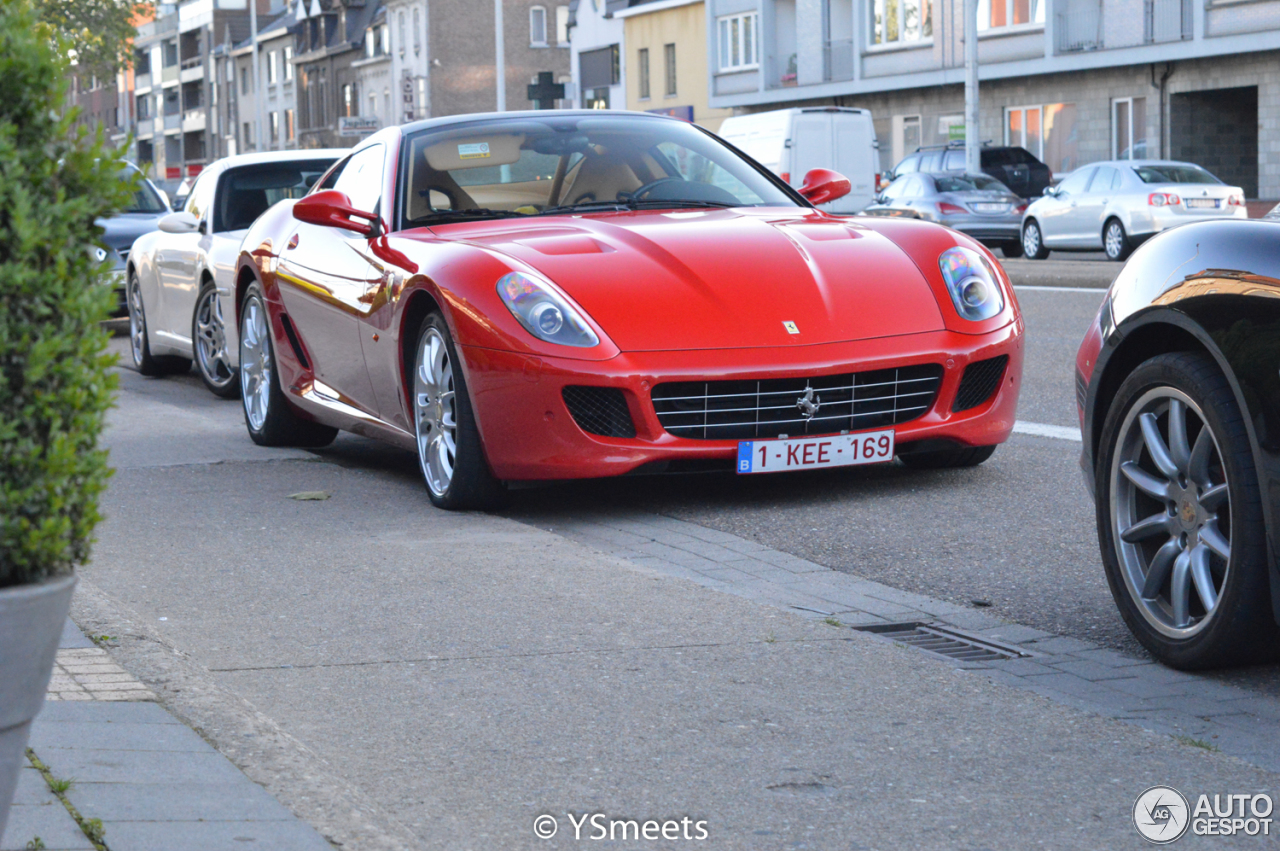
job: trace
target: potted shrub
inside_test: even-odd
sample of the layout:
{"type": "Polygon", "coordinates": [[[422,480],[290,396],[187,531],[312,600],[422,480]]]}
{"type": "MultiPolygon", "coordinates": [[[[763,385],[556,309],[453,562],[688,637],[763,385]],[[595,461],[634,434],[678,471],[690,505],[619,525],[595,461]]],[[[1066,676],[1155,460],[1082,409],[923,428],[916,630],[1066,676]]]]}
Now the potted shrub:
{"type": "Polygon", "coordinates": [[[131,189],[117,178],[122,158],[74,123],[75,113],[62,115],[68,69],[66,44],[38,20],[31,0],[0,0],[0,74],[6,94],[0,100],[0,835],[4,829],[32,720],[41,708],[74,585],[74,567],[86,560],[99,513],[96,505],[110,471],[98,441],[113,389],[105,332],[98,323],[108,316],[113,299],[111,288],[97,283],[102,270],[88,249],[99,237],[93,221],[121,209],[131,189]]]}

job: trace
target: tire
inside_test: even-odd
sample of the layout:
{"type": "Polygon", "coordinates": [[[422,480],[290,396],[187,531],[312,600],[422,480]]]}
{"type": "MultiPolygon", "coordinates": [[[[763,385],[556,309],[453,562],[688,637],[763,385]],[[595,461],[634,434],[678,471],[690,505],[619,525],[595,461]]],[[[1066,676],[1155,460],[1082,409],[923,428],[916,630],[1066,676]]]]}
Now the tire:
{"type": "Polygon", "coordinates": [[[1111,218],[1104,224],[1103,233],[1103,248],[1109,260],[1118,262],[1126,260],[1132,251],[1132,246],[1122,223],[1117,218],[1111,218]]]}
{"type": "Polygon", "coordinates": [[[237,371],[230,366],[226,344],[225,325],[219,298],[212,280],[206,280],[199,291],[192,317],[192,341],[195,366],[202,381],[211,392],[222,398],[235,398],[241,393],[237,371]]]}
{"type": "Polygon", "coordinates": [[[1044,247],[1042,233],[1037,220],[1031,219],[1024,224],[1022,234],[1022,247],[1024,256],[1030,259],[1043,260],[1049,257],[1050,251],[1044,247]]]}
{"type": "Polygon", "coordinates": [[[190,369],[191,361],[177,356],[159,356],[151,354],[145,315],[145,308],[136,272],[130,271],[126,291],[126,303],[130,325],[130,345],[132,360],[138,372],[147,377],[160,377],[171,374],[182,374],[190,369]]]}
{"type": "Polygon", "coordinates": [[[446,510],[485,510],[501,507],[508,495],[505,485],[493,475],[486,458],[458,356],[447,325],[440,312],[432,312],[424,320],[416,337],[410,388],[420,469],[432,504],[446,510]]]}
{"type": "Polygon", "coordinates": [[[976,467],[992,457],[997,447],[993,445],[978,447],[959,447],[952,449],[910,453],[905,453],[898,456],[904,465],[917,469],[938,469],[976,467]]]}
{"type": "Polygon", "coordinates": [[[1024,255],[1024,249],[1022,243],[1017,240],[1012,240],[1001,243],[1000,247],[1005,257],[1012,259],[1019,258],[1024,255]]]}
{"type": "Polygon", "coordinates": [[[247,291],[242,302],[240,329],[239,383],[246,426],[253,441],[259,445],[316,448],[329,445],[336,437],[338,429],[303,418],[297,414],[280,388],[265,303],[259,285],[254,282],[247,291]]]}
{"type": "Polygon", "coordinates": [[[1112,594],[1129,629],[1156,659],[1174,668],[1190,670],[1264,661],[1276,657],[1280,634],[1272,616],[1262,499],[1245,424],[1228,382],[1213,360],[1202,353],[1163,354],[1139,365],[1122,383],[1108,409],[1100,440],[1096,472],[1098,485],[1097,526],[1101,555],[1112,594]]]}

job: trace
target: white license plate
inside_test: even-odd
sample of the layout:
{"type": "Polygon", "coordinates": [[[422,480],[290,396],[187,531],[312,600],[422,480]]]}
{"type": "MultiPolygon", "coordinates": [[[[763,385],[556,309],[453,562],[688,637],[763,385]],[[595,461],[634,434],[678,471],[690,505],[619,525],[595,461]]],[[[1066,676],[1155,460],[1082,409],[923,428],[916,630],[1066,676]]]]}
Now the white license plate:
{"type": "Polygon", "coordinates": [[[1216,199],[1185,199],[1186,206],[1189,208],[1208,208],[1215,209],[1219,207],[1219,201],[1216,199]]]}
{"type": "Polygon", "coordinates": [[[976,212],[983,213],[996,213],[1005,212],[1009,209],[1009,205],[998,203],[975,203],[971,206],[976,212]]]}
{"type": "Polygon", "coordinates": [[[739,443],[737,473],[744,474],[780,472],[805,469],[857,465],[888,462],[894,458],[894,430],[888,430],[807,438],[743,441],[739,443]]]}

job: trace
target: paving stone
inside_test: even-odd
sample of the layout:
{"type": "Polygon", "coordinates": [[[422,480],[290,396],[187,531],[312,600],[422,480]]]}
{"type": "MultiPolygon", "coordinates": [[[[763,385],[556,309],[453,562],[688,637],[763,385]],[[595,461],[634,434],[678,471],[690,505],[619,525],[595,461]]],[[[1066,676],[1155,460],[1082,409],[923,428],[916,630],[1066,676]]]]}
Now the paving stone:
{"type": "Polygon", "coordinates": [[[781,584],[793,583],[805,574],[797,574],[756,559],[744,557],[740,554],[735,553],[733,559],[723,562],[724,566],[737,568],[757,578],[771,581],[781,584]]]}
{"type": "Polygon", "coordinates": [[[64,624],[60,640],[59,649],[71,649],[92,648],[95,646],[70,619],[69,617],[64,624]]]}
{"type": "Polygon", "coordinates": [[[765,550],[754,554],[755,557],[774,565],[796,573],[819,572],[825,573],[830,569],[821,565],[802,559],[790,554],[769,550],[765,550]]]}
{"type": "Polygon", "coordinates": [[[680,549],[719,562],[724,562],[741,557],[742,555],[719,544],[702,541],[690,538],[687,542],[677,543],[663,542],[680,549]]]}
{"type": "Polygon", "coordinates": [[[1070,655],[1098,662],[1113,667],[1149,666],[1153,664],[1149,659],[1138,658],[1127,656],[1106,648],[1093,648],[1074,651],[1070,655]]]}
{"type": "Polygon", "coordinates": [[[733,534],[707,528],[686,522],[682,531],[689,536],[706,542],[727,545],[744,540],[733,534]]]}
{"type": "Polygon", "coordinates": [[[182,724],[178,720],[160,706],[153,703],[119,704],[47,703],[37,719],[37,723],[75,722],[88,721],[151,723],[155,724],[182,724]]]}
{"type": "Polygon", "coordinates": [[[42,775],[34,768],[25,764],[20,772],[13,802],[16,805],[30,805],[54,803],[58,800],[49,789],[42,775]]]}
{"type": "Polygon", "coordinates": [[[101,749],[91,750],[45,747],[35,751],[56,777],[69,777],[85,783],[186,783],[203,782],[211,784],[230,783],[245,780],[244,775],[220,754],[212,751],[204,753],[192,752],[184,753],[181,759],[174,759],[169,752],[101,749]]]}
{"type": "Polygon", "coordinates": [[[755,542],[739,538],[732,541],[725,541],[721,542],[726,548],[740,553],[749,554],[754,554],[770,550],[768,548],[755,542]]]}
{"type": "Polygon", "coordinates": [[[105,722],[89,721],[73,724],[42,721],[39,717],[33,725],[31,735],[31,747],[39,752],[46,748],[76,748],[86,750],[121,750],[212,753],[214,749],[198,735],[184,725],[125,722],[105,722]]]}
{"type": "Polygon", "coordinates": [[[1144,699],[1159,699],[1177,695],[1182,693],[1178,684],[1153,681],[1145,676],[1110,681],[1111,687],[1144,699]]]}
{"type": "Polygon", "coordinates": [[[1112,680],[1132,677],[1131,669],[1111,667],[1092,660],[1072,659],[1061,661],[1054,659],[1051,663],[1055,668],[1091,681],[1112,680]]]}
{"type": "Polygon", "coordinates": [[[243,851],[247,848],[268,849],[272,851],[332,851],[333,847],[309,826],[299,821],[206,821],[154,822],[140,821],[108,822],[104,820],[107,841],[113,849],[127,849],[131,851],[173,851],[177,849],[199,849],[203,851],[243,851]]]}
{"type": "Polygon", "coordinates": [[[253,821],[288,820],[295,817],[262,787],[246,779],[234,786],[202,784],[75,783],[66,795],[82,813],[110,814],[110,821],[253,821]]]}
{"type": "Polygon", "coordinates": [[[1021,644],[1027,642],[1042,640],[1051,637],[1051,633],[1018,624],[1000,624],[1002,625],[981,630],[979,634],[987,638],[1011,644],[1021,644]]]}
{"type": "Polygon", "coordinates": [[[993,669],[1003,672],[1007,675],[1023,677],[1034,677],[1048,675],[1056,673],[1056,669],[1052,667],[1044,661],[1022,658],[1014,658],[993,663],[993,669]]]}
{"type": "Polygon", "coordinates": [[[719,567],[719,568],[700,570],[703,575],[729,583],[743,582],[755,579],[757,578],[741,570],[730,567],[719,567]]]}
{"type": "Polygon", "coordinates": [[[35,837],[39,837],[48,851],[93,851],[93,846],[61,803],[55,800],[51,803],[16,805],[10,808],[4,837],[0,842],[0,851],[23,851],[35,837]]]}
{"type": "Polygon", "coordinates": [[[1002,621],[995,617],[987,614],[975,611],[969,611],[945,618],[944,623],[961,630],[978,633],[984,630],[993,628],[1002,625],[1002,621]]]}

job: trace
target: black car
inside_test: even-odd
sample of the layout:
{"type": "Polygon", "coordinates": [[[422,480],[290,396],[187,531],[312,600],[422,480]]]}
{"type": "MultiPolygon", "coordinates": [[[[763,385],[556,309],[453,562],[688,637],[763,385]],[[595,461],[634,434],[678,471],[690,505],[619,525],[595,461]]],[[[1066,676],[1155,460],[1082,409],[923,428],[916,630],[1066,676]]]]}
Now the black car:
{"type": "MultiPolygon", "coordinates": [[[[980,151],[981,171],[994,178],[1025,199],[1039,198],[1045,187],[1051,185],[1053,176],[1050,168],[1024,148],[1015,146],[983,146],[980,151]]],[[[924,147],[908,155],[884,177],[887,182],[905,174],[918,171],[930,173],[965,172],[965,151],[963,146],[953,144],[945,146],[924,147]]]]}
{"type": "Polygon", "coordinates": [[[1082,468],[1096,502],[1098,539],[1109,584],[1124,620],[1140,642],[1158,659],[1174,667],[1189,669],[1268,661],[1280,653],[1280,331],[1280,222],[1235,220],[1189,224],[1158,234],[1136,250],[1113,284],[1077,355],[1077,393],[1083,436],[1082,468]]]}
{"type": "Polygon", "coordinates": [[[164,198],[149,180],[144,177],[136,166],[128,163],[120,176],[124,180],[136,175],[139,182],[127,209],[108,219],[99,219],[95,223],[103,232],[98,245],[93,248],[96,260],[112,262],[111,282],[117,293],[117,308],[114,315],[121,316],[128,314],[125,299],[125,272],[128,255],[134,241],[144,234],[157,230],[159,220],[171,212],[164,198]]]}

